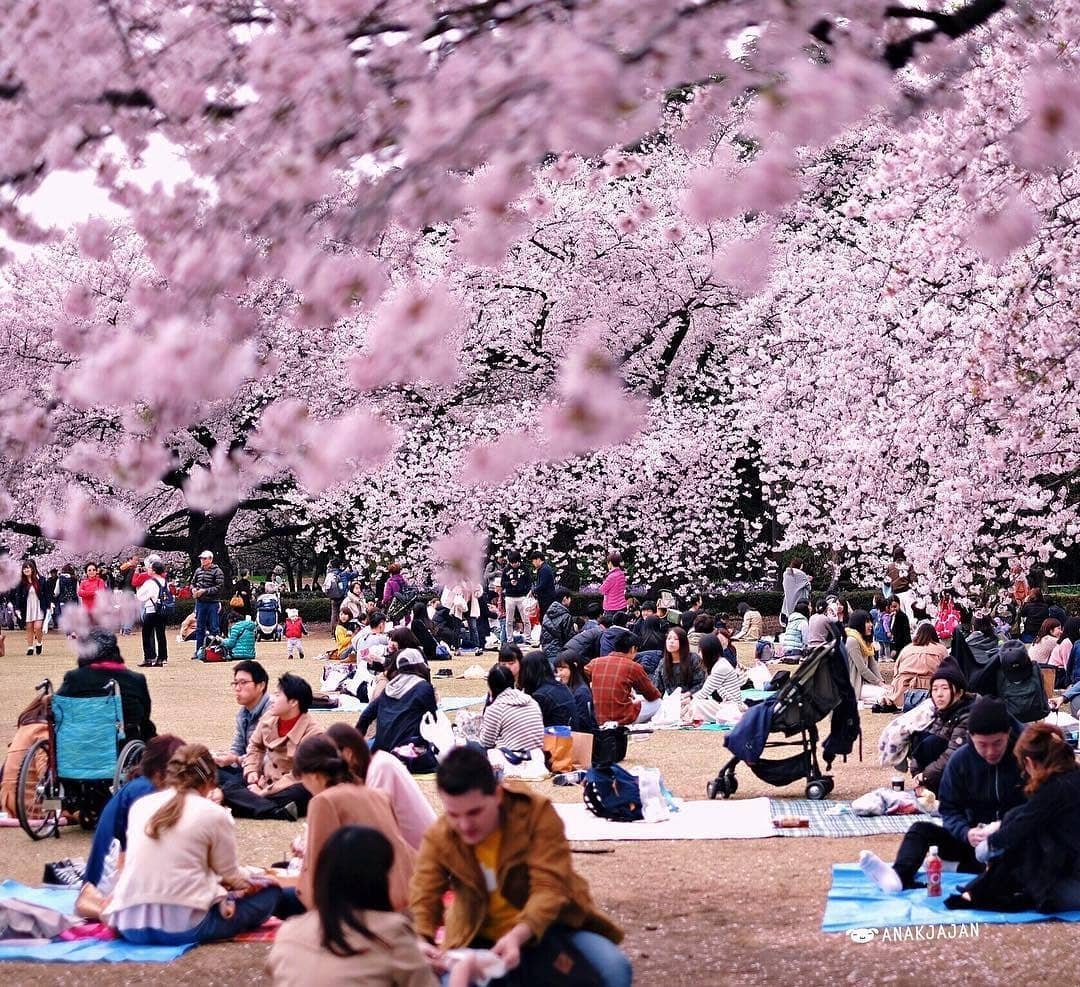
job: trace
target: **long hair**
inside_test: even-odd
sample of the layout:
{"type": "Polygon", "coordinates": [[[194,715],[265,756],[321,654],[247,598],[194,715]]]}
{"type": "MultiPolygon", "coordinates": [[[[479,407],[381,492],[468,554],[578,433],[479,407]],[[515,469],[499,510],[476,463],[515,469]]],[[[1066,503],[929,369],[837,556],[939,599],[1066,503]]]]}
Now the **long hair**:
{"type": "Polygon", "coordinates": [[[872,642],[873,638],[872,630],[868,635],[866,631],[866,623],[872,622],[869,613],[864,610],[857,610],[852,612],[846,623],[846,627],[856,631],[865,642],[872,642]]]}
{"type": "Polygon", "coordinates": [[[521,662],[520,673],[520,689],[531,696],[546,682],[552,680],[551,666],[543,652],[535,649],[525,654],[521,662]]]}
{"type": "Polygon", "coordinates": [[[1047,618],[1042,623],[1036,636],[1036,643],[1047,636],[1051,635],[1054,630],[1061,627],[1061,623],[1055,618],[1047,618]]]}
{"type": "Polygon", "coordinates": [[[199,790],[214,782],[216,775],[216,765],[209,751],[203,744],[185,744],[178,748],[168,762],[166,784],[175,790],[174,796],[151,817],[145,829],[146,835],[153,839],[159,839],[162,834],[179,823],[188,793],[199,790]]]}
{"type": "Polygon", "coordinates": [[[940,643],[940,636],[931,622],[922,622],[917,629],[912,642],[916,646],[923,647],[933,643],[940,643]]]}
{"type": "Polygon", "coordinates": [[[393,846],[381,832],[367,827],[348,825],[337,830],[324,846],[315,865],[314,882],[314,900],[319,916],[322,935],[322,946],[335,956],[346,958],[367,952],[367,947],[352,947],[347,940],[347,932],[351,929],[385,948],[389,948],[387,943],[366,927],[359,914],[364,911],[392,912],[388,879],[394,858],[393,846]]]}
{"type": "Polygon", "coordinates": [[[422,646],[414,631],[407,627],[402,626],[391,629],[387,635],[388,639],[396,644],[399,651],[404,649],[411,648],[422,652],[422,646]]]}
{"type": "Polygon", "coordinates": [[[703,634],[698,643],[699,652],[707,674],[711,673],[716,663],[723,655],[723,646],[718,636],[711,634],[703,634]]]}
{"type": "Polygon", "coordinates": [[[331,725],[325,732],[325,736],[332,741],[342,755],[348,752],[352,755],[350,768],[355,779],[365,782],[371,761],[371,750],[363,736],[355,727],[348,724],[339,722],[331,725]]]}
{"type": "MultiPolygon", "coordinates": [[[[668,635],[674,633],[678,639],[680,660],[679,665],[679,686],[688,686],[691,679],[689,638],[686,630],[681,627],[673,627],[669,630],[668,635]]],[[[674,662],[667,646],[667,634],[664,641],[663,656],[664,681],[671,687],[675,674],[674,662]]]]}
{"type": "Polygon", "coordinates": [[[555,668],[564,667],[569,668],[570,674],[569,687],[573,690],[582,685],[588,685],[588,681],[584,673],[584,660],[576,652],[565,650],[559,654],[555,662],[555,668]]]}
{"type": "Polygon", "coordinates": [[[34,591],[40,595],[40,575],[35,562],[33,559],[25,559],[20,567],[21,579],[24,584],[33,587],[34,591]],[[31,573],[29,577],[21,573],[22,568],[31,568],[31,573]]]}
{"type": "Polygon", "coordinates": [[[1024,790],[1029,798],[1044,784],[1056,775],[1068,773],[1079,769],[1074,751],[1068,744],[1060,727],[1043,722],[1035,722],[1026,726],[1016,743],[1014,753],[1021,770],[1025,772],[1024,758],[1030,758],[1034,764],[1024,790]]]}
{"type": "Polygon", "coordinates": [[[514,687],[515,683],[513,673],[505,664],[496,664],[488,671],[487,682],[492,702],[503,692],[514,687]]]}
{"type": "Polygon", "coordinates": [[[354,783],[357,779],[335,743],[324,735],[317,735],[306,737],[296,749],[293,760],[292,774],[295,778],[307,774],[318,774],[326,779],[329,788],[339,784],[354,783]]]}

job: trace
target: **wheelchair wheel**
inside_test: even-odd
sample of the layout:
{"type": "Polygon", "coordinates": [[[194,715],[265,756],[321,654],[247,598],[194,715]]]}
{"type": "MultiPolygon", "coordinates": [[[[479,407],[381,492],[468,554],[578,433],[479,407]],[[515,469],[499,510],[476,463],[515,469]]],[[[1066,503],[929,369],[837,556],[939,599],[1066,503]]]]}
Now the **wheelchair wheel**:
{"type": "Polygon", "coordinates": [[[62,805],[62,788],[50,765],[50,740],[43,738],[37,740],[28,750],[20,766],[17,785],[16,802],[17,815],[22,828],[33,840],[40,840],[54,835],[59,837],[59,818],[62,805]]]}
{"type": "Polygon", "coordinates": [[[128,779],[130,771],[140,762],[145,751],[145,743],[140,740],[131,740],[125,744],[121,750],[117,760],[116,770],[111,785],[111,792],[115,793],[128,779]]]}

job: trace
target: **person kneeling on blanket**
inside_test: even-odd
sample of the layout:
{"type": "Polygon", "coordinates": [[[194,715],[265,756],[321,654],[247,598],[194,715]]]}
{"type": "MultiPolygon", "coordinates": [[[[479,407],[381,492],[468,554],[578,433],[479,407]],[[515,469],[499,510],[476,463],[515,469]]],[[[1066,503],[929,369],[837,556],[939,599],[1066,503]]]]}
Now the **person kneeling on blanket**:
{"type": "Polygon", "coordinates": [[[970,741],[954,753],[946,765],[939,791],[942,826],[927,822],[915,822],[904,836],[892,868],[871,851],[862,851],[859,864],[870,879],[887,893],[925,886],[914,879],[931,846],[937,846],[942,859],[956,862],[959,872],[980,873],[984,865],[976,858],[976,850],[992,832],[987,826],[1002,819],[1006,812],[1024,802],[1022,774],[1014,756],[1014,748],[1020,733],[1020,725],[1010,717],[1004,703],[997,698],[983,697],[972,704],[967,725],[970,741]]]}
{"type": "Polygon", "coordinates": [[[628,987],[632,982],[631,962],[617,946],[623,932],[594,907],[587,883],[574,871],[563,825],[549,800],[525,787],[499,783],[485,753],[472,747],[454,748],[439,766],[435,780],[445,812],[425,834],[415,868],[411,890],[411,913],[429,959],[436,968],[446,968],[446,955],[433,945],[438,929],[445,923],[444,951],[465,947],[490,948],[503,962],[509,976],[490,981],[494,986],[512,983],[544,984],[551,981],[550,972],[571,963],[592,968],[600,982],[611,987],[628,987]],[[453,887],[455,896],[447,909],[443,895],[453,887]]]}
{"type": "Polygon", "coordinates": [[[208,749],[199,743],[181,746],[169,761],[166,790],[141,797],[130,809],[126,861],[112,897],[103,911],[103,920],[130,942],[151,945],[176,945],[226,939],[258,927],[273,913],[282,891],[272,880],[252,881],[245,877],[239,866],[234,826],[230,812],[207,798],[216,786],[216,766],[208,749]]]}

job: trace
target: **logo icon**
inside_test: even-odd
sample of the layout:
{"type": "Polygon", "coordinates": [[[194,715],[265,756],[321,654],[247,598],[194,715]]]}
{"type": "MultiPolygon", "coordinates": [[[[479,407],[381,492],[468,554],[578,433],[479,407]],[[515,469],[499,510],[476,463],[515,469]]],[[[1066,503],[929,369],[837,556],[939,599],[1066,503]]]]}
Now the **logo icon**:
{"type": "Polygon", "coordinates": [[[857,928],[849,930],[848,934],[852,942],[863,944],[873,942],[878,932],[877,928],[857,928]]]}

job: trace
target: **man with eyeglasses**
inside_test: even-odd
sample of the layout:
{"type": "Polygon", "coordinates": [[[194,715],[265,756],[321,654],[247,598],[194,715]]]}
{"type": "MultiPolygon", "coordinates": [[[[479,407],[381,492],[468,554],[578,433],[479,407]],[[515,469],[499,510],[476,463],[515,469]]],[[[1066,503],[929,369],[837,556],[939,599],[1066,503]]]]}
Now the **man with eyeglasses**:
{"type": "Polygon", "coordinates": [[[254,660],[245,660],[234,663],[232,684],[236,701],[242,707],[237,711],[235,734],[229,751],[215,753],[214,759],[219,768],[219,784],[223,786],[230,781],[243,783],[241,763],[247,751],[249,741],[261,716],[269,704],[268,685],[269,680],[267,672],[259,662],[254,660]]]}

